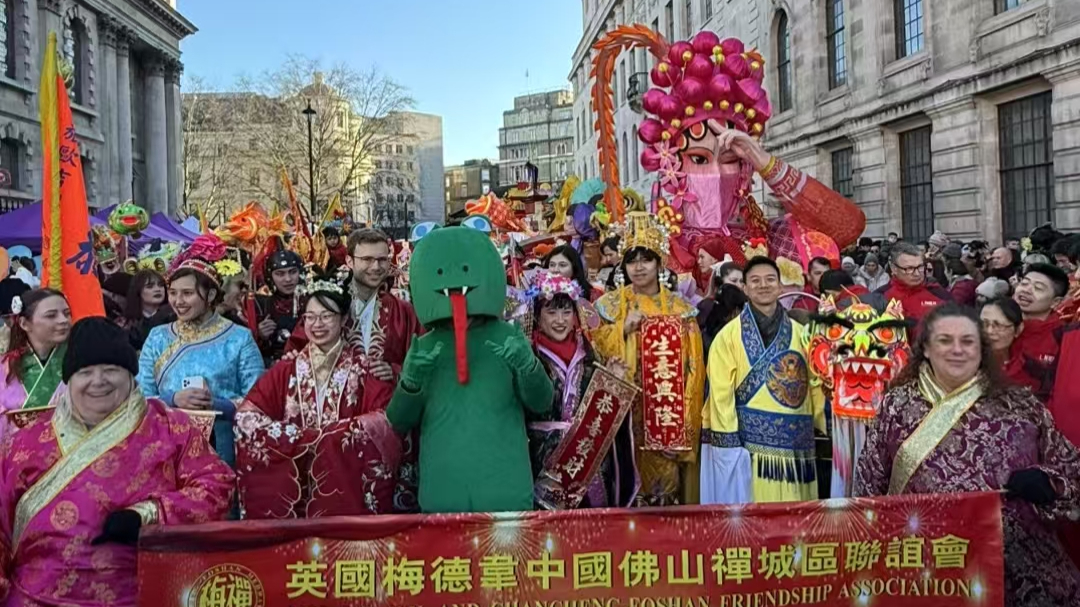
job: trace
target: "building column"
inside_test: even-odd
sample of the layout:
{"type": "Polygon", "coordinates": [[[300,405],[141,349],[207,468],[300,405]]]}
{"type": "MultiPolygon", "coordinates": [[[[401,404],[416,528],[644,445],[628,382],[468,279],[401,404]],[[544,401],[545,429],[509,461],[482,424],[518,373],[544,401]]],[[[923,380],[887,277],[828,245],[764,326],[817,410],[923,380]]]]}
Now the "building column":
{"type": "Polygon", "coordinates": [[[178,211],[184,202],[182,169],[183,159],[181,113],[180,79],[182,74],[183,66],[178,60],[172,59],[167,66],[165,85],[167,157],[168,171],[168,215],[174,219],[179,217],[178,211]]]}
{"type": "Polygon", "coordinates": [[[866,234],[872,237],[884,239],[888,232],[901,232],[901,222],[898,175],[896,168],[896,136],[878,126],[873,127],[852,134],[850,138],[853,144],[852,165],[852,176],[854,200],[866,216],[866,234]],[[890,164],[890,139],[893,158],[890,164]]]}
{"type": "Polygon", "coordinates": [[[1044,74],[1053,86],[1051,112],[1052,118],[1054,169],[1054,202],[1055,206],[1054,227],[1064,231],[1075,231],[1080,229],[1080,121],[1075,117],[1080,116],[1080,64],[1074,63],[1044,74]]]}
{"type": "MultiPolygon", "coordinates": [[[[129,55],[130,38],[127,31],[118,31],[116,43],[116,99],[117,141],[119,200],[121,203],[133,200],[133,167],[131,91],[129,55]]],[[[140,201],[144,207],[146,202],[140,201]]]]}
{"type": "Polygon", "coordinates": [[[102,59],[99,64],[102,69],[103,82],[102,93],[98,103],[98,108],[101,114],[105,144],[102,173],[104,199],[101,206],[109,206],[120,202],[120,181],[118,132],[116,65],[117,24],[110,18],[99,15],[98,22],[99,35],[102,45],[102,59]]]}
{"type": "Polygon", "coordinates": [[[164,57],[158,54],[151,54],[146,64],[146,74],[143,84],[145,88],[144,100],[146,172],[147,196],[146,207],[151,213],[168,212],[169,190],[168,174],[169,170],[168,157],[165,79],[165,68],[164,57]]]}
{"type": "Polygon", "coordinates": [[[985,133],[976,99],[966,96],[926,111],[932,121],[931,142],[931,156],[933,180],[934,228],[942,231],[951,237],[965,239],[990,237],[986,216],[995,213],[1000,217],[1000,197],[990,192],[991,185],[983,183],[981,141],[997,142],[996,132],[985,133]]]}

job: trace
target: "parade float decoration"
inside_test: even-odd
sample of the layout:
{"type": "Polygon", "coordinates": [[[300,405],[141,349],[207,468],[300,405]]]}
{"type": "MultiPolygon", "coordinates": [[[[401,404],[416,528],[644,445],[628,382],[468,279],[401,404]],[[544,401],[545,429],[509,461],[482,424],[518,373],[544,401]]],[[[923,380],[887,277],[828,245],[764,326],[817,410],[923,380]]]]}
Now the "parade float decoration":
{"type": "Polygon", "coordinates": [[[114,233],[124,237],[138,239],[143,231],[150,225],[150,216],[146,210],[131,201],[116,206],[110,213],[107,220],[107,225],[114,233]]]}
{"type": "Polygon", "coordinates": [[[154,240],[144,246],[134,257],[130,256],[124,261],[123,268],[125,272],[132,274],[145,269],[152,270],[163,276],[167,273],[172,262],[180,253],[183,248],[177,243],[154,240]]]}
{"type": "Polygon", "coordinates": [[[776,157],[757,169],[785,211],[770,221],[750,193],[755,167],[729,149],[720,149],[719,136],[733,128],[757,141],[763,136],[773,110],[762,84],[765,72],[763,56],[732,37],[724,40],[705,30],[691,40],[672,43],[642,24],[614,28],[593,45],[595,81],[592,90],[592,103],[597,112],[600,177],[605,182],[604,203],[617,222],[626,214],[626,203],[620,189],[611,79],[620,53],[633,48],[646,48],[658,61],[649,75],[654,86],[641,97],[646,118],[638,128],[639,138],[647,145],[639,158],[644,169],[658,174],[659,184],[650,208],[671,232],[671,268],[680,273],[689,272],[696,263],[697,247],[708,238],[723,238],[733,259],[741,264],[754,255],[767,254],[781,266],[784,285],[801,285],[809,260],[818,255],[827,256],[855,242],[865,227],[865,216],[855,204],[776,157]]]}
{"type": "Polygon", "coordinates": [[[824,297],[804,336],[809,367],[831,402],[833,420],[832,429],[832,497],[850,497],[855,467],[865,441],[867,427],[875,418],[881,401],[891,380],[907,363],[910,354],[907,342],[907,326],[900,301],[891,300],[883,312],[855,298],[844,309],[838,309],[832,297],[824,297]]]}

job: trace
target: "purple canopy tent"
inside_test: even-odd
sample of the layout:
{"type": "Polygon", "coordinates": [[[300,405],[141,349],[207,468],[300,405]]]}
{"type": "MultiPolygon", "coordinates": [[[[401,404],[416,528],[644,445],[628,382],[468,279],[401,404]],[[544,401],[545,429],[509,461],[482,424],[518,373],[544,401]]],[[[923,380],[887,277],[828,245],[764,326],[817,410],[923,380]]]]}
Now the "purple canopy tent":
{"type": "MultiPolygon", "coordinates": [[[[28,246],[34,253],[40,253],[42,245],[41,238],[42,225],[41,206],[40,201],[0,216],[0,246],[9,247],[19,245],[28,246]]],[[[132,250],[138,250],[154,239],[171,242],[191,243],[197,236],[177,226],[161,213],[152,217],[151,223],[133,243],[132,250]]],[[[90,216],[91,226],[106,225],[111,206],[90,216]]]]}

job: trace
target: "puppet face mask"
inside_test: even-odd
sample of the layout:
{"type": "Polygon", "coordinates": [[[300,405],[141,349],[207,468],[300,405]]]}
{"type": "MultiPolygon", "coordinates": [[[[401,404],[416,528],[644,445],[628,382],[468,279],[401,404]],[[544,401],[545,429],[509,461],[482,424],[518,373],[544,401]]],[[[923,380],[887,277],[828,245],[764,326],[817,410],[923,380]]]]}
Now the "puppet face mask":
{"type": "Polygon", "coordinates": [[[822,379],[825,388],[832,393],[833,413],[840,418],[872,419],[889,381],[907,362],[909,355],[902,307],[898,301],[892,300],[883,314],[870,305],[856,302],[838,313],[831,298],[826,298],[821,305],[819,315],[814,318],[809,333],[807,349],[812,370],[822,379]]]}

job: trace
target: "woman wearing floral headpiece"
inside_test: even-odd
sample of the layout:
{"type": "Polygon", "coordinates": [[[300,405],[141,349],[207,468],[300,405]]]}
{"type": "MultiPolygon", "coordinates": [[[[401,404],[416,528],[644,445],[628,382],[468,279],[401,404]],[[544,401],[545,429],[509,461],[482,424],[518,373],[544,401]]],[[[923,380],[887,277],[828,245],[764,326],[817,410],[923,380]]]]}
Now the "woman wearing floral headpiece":
{"type": "Polygon", "coordinates": [[[595,349],[603,358],[622,361],[628,370],[626,378],[643,388],[632,414],[636,460],[642,484],[636,503],[642,505],[697,504],[699,498],[698,457],[705,374],[701,334],[696,321],[697,309],[664,286],[667,236],[648,214],[633,213],[629,215],[630,224],[622,239],[624,286],[601,297],[595,304],[602,325],[593,332],[595,349]]]}
{"type": "Polygon", "coordinates": [[[261,378],[247,396],[237,412],[237,457],[241,506],[244,518],[311,518],[340,515],[380,514],[391,513],[401,447],[386,418],[382,407],[389,401],[391,386],[368,375],[361,350],[346,341],[346,318],[350,309],[350,295],[345,288],[334,280],[318,279],[301,286],[298,292],[305,301],[301,318],[308,341],[303,349],[288,353],[261,378]]]}
{"type": "Polygon", "coordinates": [[[27,289],[11,297],[10,309],[13,317],[10,350],[0,358],[0,438],[4,435],[8,426],[7,412],[18,410],[39,409],[47,406],[67,390],[62,378],[62,364],[72,323],[70,307],[64,294],[51,289],[27,289]]]}
{"type": "MultiPolygon", "coordinates": [[[[596,437],[596,444],[605,446],[588,455],[583,466],[592,477],[577,490],[551,486],[551,469],[559,464],[559,454],[567,451],[564,441],[570,440],[570,430],[574,422],[598,417],[597,412],[588,408],[595,405],[584,400],[595,374],[598,358],[579,322],[579,306],[583,301],[581,287],[575,280],[544,271],[538,274],[530,293],[534,298],[532,311],[536,325],[531,337],[537,355],[554,386],[555,406],[546,415],[529,414],[527,429],[533,472],[536,478],[535,497],[540,507],[548,509],[612,507],[630,507],[638,489],[629,416],[623,413],[622,423],[612,424],[596,437]]],[[[626,369],[614,368],[615,373],[626,369]]]]}
{"type": "Polygon", "coordinates": [[[215,311],[223,292],[220,275],[212,264],[200,258],[180,258],[168,278],[168,300],[177,317],[176,321],[152,329],[141,350],[137,380],[147,397],[157,397],[170,405],[193,412],[216,415],[211,440],[219,456],[230,465],[234,464],[233,420],[237,402],[250,390],[264,370],[261,354],[249,330],[218,315],[215,311]]]}

